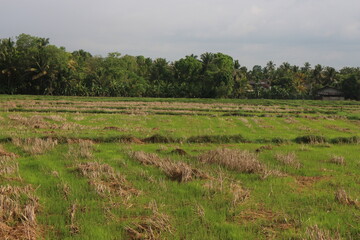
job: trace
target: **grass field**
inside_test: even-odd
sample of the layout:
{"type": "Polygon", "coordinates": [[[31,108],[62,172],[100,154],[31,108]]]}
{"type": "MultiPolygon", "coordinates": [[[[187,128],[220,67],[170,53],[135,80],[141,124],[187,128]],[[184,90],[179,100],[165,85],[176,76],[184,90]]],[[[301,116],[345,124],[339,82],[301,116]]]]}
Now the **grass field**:
{"type": "Polygon", "coordinates": [[[331,102],[317,101],[180,99],[102,98],[0,95],[0,239],[356,239],[360,238],[360,102],[331,102]]]}

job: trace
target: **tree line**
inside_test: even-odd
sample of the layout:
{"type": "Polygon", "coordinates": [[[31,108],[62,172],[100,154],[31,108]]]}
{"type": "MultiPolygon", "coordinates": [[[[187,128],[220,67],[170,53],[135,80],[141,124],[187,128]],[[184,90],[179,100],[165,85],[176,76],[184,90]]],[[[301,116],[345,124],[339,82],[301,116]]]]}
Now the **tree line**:
{"type": "Polygon", "coordinates": [[[360,100],[360,68],[344,67],[338,71],[334,68],[318,64],[313,67],[307,62],[302,66],[292,65],[286,62],[277,67],[271,60],[264,67],[257,65],[250,69],[240,65],[239,61],[224,53],[204,53],[200,56],[190,55],[175,61],[170,62],[163,58],[152,59],[141,56],[122,55],[117,52],[109,53],[106,57],[94,56],[86,51],[82,50],[67,52],[65,48],[51,45],[48,39],[25,34],[21,34],[15,38],[8,38],[0,39],[0,94],[7,94],[70,95],[77,96],[111,96],[134,97],[175,97],[198,98],[263,98],[286,99],[311,99],[315,97],[317,90],[325,86],[335,87],[343,91],[346,98],[360,100]]]}

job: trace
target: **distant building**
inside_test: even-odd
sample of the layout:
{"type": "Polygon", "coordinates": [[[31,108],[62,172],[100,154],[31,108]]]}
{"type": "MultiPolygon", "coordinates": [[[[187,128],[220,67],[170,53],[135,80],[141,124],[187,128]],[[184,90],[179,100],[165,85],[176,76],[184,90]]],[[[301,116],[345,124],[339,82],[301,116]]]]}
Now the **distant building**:
{"type": "Polygon", "coordinates": [[[253,81],[249,81],[249,85],[251,85],[254,89],[257,85],[258,88],[271,89],[271,85],[266,81],[264,81],[266,80],[257,82],[253,81]]]}
{"type": "Polygon", "coordinates": [[[337,89],[330,87],[325,87],[318,90],[316,96],[317,94],[317,99],[322,100],[344,100],[344,93],[341,91],[337,89]]]}

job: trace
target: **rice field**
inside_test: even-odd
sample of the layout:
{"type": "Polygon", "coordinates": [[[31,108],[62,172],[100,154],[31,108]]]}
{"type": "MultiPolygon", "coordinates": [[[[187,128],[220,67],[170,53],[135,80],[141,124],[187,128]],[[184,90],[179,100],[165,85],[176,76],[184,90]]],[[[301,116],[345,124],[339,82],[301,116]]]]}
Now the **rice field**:
{"type": "Polygon", "coordinates": [[[360,239],[360,103],[353,101],[332,102],[314,101],[197,99],[105,98],[0,95],[0,239],[258,239],[360,239]]]}

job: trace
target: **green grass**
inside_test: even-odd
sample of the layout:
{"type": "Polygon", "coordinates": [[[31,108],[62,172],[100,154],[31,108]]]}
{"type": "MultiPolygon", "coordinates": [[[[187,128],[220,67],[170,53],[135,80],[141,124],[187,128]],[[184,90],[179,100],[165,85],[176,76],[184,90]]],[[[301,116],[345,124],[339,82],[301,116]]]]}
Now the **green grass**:
{"type": "MultiPolygon", "coordinates": [[[[136,224],[143,224],[159,215],[166,217],[170,232],[165,229],[158,233],[157,238],[165,239],[308,239],[307,230],[316,225],[321,229],[329,231],[333,237],[338,233],[344,239],[360,239],[360,205],[343,204],[336,200],[335,192],[343,188],[351,200],[360,199],[359,119],[348,117],[360,114],[359,102],[344,102],[249,100],[108,98],[65,97],[51,96],[18,96],[0,95],[0,139],[3,150],[17,154],[21,180],[11,176],[0,176],[0,185],[32,185],[39,200],[39,208],[37,212],[38,234],[39,239],[130,239],[127,227],[136,228],[136,224]],[[244,173],[233,171],[219,165],[202,163],[198,160],[198,156],[217,147],[252,151],[271,174],[266,177],[261,173],[244,173]],[[95,162],[108,165],[134,189],[140,193],[127,195],[109,194],[104,196],[98,193],[88,177],[81,175],[77,167],[80,163],[95,162]],[[158,167],[139,163],[128,154],[132,151],[145,151],[176,162],[183,162],[208,174],[210,179],[198,179],[181,183],[172,180],[158,167]],[[40,155],[30,155],[10,142],[13,137],[27,138],[34,137],[44,138],[51,137],[59,140],[59,144],[52,150],[40,155]],[[78,144],[78,139],[90,139],[94,141],[93,157],[87,159],[68,154],[70,146],[78,144]],[[293,153],[301,167],[297,168],[277,161],[276,154],[293,153]],[[234,194],[231,189],[236,185],[248,192],[248,196],[234,204],[234,194]],[[91,103],[98,103],[101,111],[88,106],[86,111],[67,110],[66,106],[81,108],[91,103]],[[50,102],[59,109],[45,108],[37,112],[31,107],[50,102]],[[333,156],[343,156],[346,164],[338,165],[330,161],[333,156]],[[233,107],[235,111],[245,108],[242,113],[225,116],[233,107]],[[185,156],[176,155],[172,151],[180,148],[186,152],[185,156]],[[71,210],[75,203],[76,213],[71,218],[71,210]],[[313,145],[313,138],[324,141],[313,145]],[[14,103],[18,107],[6,108],[14,103]],[[67,144],[69,138],[75,143],[67,144]]],[[[108,176],[100,176],[101,181],[110,181],[108,176]]]]}

